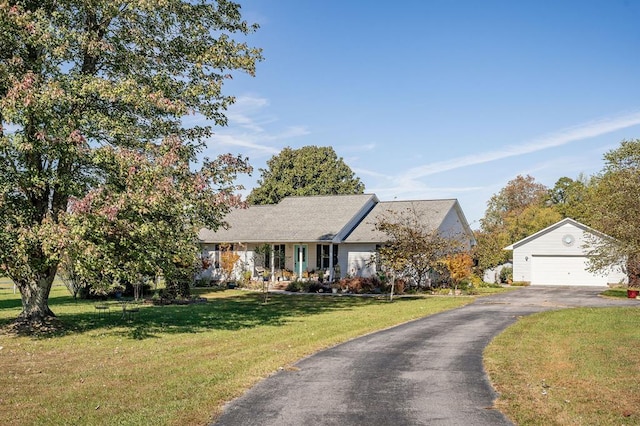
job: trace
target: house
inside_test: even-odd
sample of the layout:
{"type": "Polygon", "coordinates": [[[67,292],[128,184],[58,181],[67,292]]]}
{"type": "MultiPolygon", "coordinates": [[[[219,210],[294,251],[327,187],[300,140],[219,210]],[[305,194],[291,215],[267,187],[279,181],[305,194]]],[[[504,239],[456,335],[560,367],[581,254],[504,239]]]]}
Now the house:
{"type": "Polygon", "coordinates": [[[226,229],[211,230],[203,229],[199,233],[203,259],[208,267],[205,273],[218,279],[222,249],[230,249],[240,256],[236,272],[249,271],[254,278],[264,268],[273,280],[287,277],[285,273],[301,277],[314,273],[331,280],[340,278],[349,274],[355,276],[372,276],[377,269],[372,258],[377,248],[386,241],[386,235],[373,229],[377,219],[388,212],[410,208],[418,212],[430,229],[439,229],[443,235],[461,239],[469,249],[476,242],[457,199],[412,201],[381,202],[374,193],[353,195],[287,197],[273,205],[250,206],[246,209],[233,210],[225,219],[230,226],[226,229]],[[255,254],[265,245],[269,247],[269,255],[262,261],[255,254]]]}
{"type": "Polygon", "coordinates": [[[513,280],[527,282],[536,285],[605,286],[609,284],[617,284],[626,280],[626,276],[623,270],[623,264],[613,265],[609,270],[597,273],[587,271],[588,259],[586,243],[588,235],[595,238],[611,238],[595,230],[570,218],[566,218],[554,224],[505,248],[505,250],[513,250],[513,280]]]}

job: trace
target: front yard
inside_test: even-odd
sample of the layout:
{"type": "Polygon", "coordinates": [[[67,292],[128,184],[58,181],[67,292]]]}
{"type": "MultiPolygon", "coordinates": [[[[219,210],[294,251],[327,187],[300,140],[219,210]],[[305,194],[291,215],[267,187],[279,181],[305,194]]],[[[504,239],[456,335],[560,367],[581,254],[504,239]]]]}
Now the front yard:
{"type": "Polygon", "coordinates": [[[640,425],[640,309],[636,307],[620,308],[579,308],[540,313],[522,318],[497,337],[484,352],[485,367],[496,389],[501,394],[495,405],[518,425],[640,425]]]}
{"type": "MultiPolygon", "coordinates": [[[[471,297],[424,297],[399,299],[392,303],[377,298],[296,296],[272,295],[268,304],[262,304],[262,294],[233,290],[218,292],[200,291],[210,301],[206,304],[157,306],[143,304],[133,319],[123,318],[119,304],[112,304],[108,313],[96,310],[92,301],[73,301],[64,286],[55,286],[49,303],[66,330],[54,336],[17,337],[0,330],[0,361],[4,371],[0,378],[0,423],[13,425],[66,424],[174,425],[205,424],[221,410],[223,403],[237,396],[263,377],[313,352],[366,333],[471,302],[471,297]]],[[[14,294],[8,285],[0,286],[0,328],[5,326],[21,312],[19,294],[14,294]]]]}

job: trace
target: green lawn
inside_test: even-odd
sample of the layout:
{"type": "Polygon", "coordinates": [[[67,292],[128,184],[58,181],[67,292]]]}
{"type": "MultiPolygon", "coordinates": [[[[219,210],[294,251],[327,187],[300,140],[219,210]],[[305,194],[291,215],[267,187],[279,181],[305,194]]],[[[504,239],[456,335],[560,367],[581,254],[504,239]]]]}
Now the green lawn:
{"type": "MultiPolygon", "coordinates": [[[[259,380],[280,368],[285,368],[302,357],[357,336],[471,302],[472,297],[424,297],[396,299],[393,303],[375,298],[272,295],[268,304],[262,304],[261,295],[233,290],[203,293],[210,300],[207,304],[184,306],[143,306],[134,321],[122,320],[120,307],[112,304],[109,315],[98,316],[93,302],[72,300],[64,286],[54,286],[49,303],[65,330],[53,336],[25,337],[0,332],[0,361],[4,371],[0,376],[0,424],[22,425],[59,424],[179,425],[205,424],[221,410],[223,403],[237,396],[259,380]]],[[[0,331],[20,312],[20,300],[9,285],[0,286],[0,331]]]]}
{"type": "Polygon", "coordinates": [[[587,308],[571,309],[542,313],[522,318],[495,339],[487,348],[484,355],[485,366],[493,383],[500,395],[496,405],[518,425],[640,425],[640,309],[636,307],[624,308],[587,308]]]}

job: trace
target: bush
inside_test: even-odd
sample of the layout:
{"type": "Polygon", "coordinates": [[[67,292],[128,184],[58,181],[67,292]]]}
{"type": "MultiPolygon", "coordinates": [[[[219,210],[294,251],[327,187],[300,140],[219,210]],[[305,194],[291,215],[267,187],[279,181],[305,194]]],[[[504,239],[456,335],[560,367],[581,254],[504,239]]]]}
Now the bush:
{"type": "Polygon", "coordinates": [[[477,286],[477,287],[488,288],[501,288],[502,286],[501,284],[497,283],[488,283],[483,281],[482,283],[477,286]]]}
{"type": "Polygon", "coordinates": [[[342,289],[352,293],[363,294],[377,293],[390,291],[387,285],[382,284],[378,277],[353,277],[351,278],[344,278],[338,282],[342,289]]]}
{"type": "Polygon", "coordinates": [[[513,268],[509,266],[506,266],[501,269],[499,274],[500,282],[502,283],[506,283],[512,281],[513,281],[513,268]]]}
{"type": "Polygon", "coordinates": [[[285,290],[291,292],[300,292],[304,290],[304,283],[299,281],[290,281],[285,290]]]}
{"type": "Polygon", "coordinates": [[[320,282],[316,281],[308,281],[304,283],[304,287],[303,288],[305,292],[312,293],[316,293],[321,292],[324,290],[323,286],[320,282]]]}

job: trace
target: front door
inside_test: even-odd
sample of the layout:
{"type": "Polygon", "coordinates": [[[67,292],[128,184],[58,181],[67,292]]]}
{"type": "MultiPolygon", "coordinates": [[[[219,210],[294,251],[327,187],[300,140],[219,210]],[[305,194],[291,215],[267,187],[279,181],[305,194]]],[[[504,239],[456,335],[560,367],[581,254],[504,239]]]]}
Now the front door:
{"type": "Polygon", "coordinates": [[[294,245],[294,274],[300,278],[302,277],[302,273],[307,270],[307,245],[294,245]]]}

